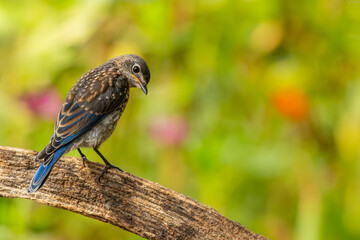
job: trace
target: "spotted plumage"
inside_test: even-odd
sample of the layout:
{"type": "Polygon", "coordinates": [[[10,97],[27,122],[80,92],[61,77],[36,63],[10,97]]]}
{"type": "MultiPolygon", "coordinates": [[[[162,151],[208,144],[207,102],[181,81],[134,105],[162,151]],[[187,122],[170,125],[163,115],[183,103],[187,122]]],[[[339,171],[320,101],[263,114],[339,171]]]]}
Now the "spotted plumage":
{"type": "Polygon", "coordinates": [[[150,72],[147,65],[143,59],[136,55],[124,55],[112,59],[100,66],[89,71],[82,76],[71,89],[57,117],[54,132],[49,143],[36,157],[36,161],[43,161],[33,178],[28,189],[29,193],[37,191],[43,185],[50,173],[54,165],[61,156],[74,149],[78,149],[83,161],[87,158],[81,151],[79,147],[88,147],[93,148],[98,155],[102,158],[106,165],[102,173],[99,178],[105,173],[108,168],[113,167],[103,156],[98,149],[103,142],[113,133],[118,121],[126,106],[129,96],[129,87],[136,87],[142,89],[147,95],[147,85],[150,79],[150,72]]]}

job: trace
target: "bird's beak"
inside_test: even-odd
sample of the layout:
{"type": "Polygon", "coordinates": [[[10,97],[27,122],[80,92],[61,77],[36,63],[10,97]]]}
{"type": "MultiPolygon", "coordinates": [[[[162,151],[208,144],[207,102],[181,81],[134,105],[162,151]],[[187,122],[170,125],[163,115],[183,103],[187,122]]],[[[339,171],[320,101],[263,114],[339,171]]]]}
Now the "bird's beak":
{"type": "Polygon", "coordinates": [[[147,95],[148,92],[146,84],[145,86],[141,84],[140,85],[140,86],[144,93],[147,95]]]}
{"type": "Polygon", "coordinates": [[[142,84],[139,78],[138,79],[135,75],[131,75],[138,81],[137,86],[138,84],[138,88],[141,88],[143,92],[147,95],[148,92],[147,87],[147,86],[142,84]]]}

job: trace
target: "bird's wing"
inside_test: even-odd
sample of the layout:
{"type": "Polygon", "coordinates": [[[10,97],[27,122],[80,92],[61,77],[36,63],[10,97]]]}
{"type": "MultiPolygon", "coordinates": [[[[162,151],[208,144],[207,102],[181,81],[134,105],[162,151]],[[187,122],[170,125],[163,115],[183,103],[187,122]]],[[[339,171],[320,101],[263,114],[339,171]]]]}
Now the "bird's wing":
{"type": "Polygon", "coordinates": [[[78,137],[82,135],[88,131],[98,123],[105,117],[114,111],[122,102],[127,100],[128,83],[123,77],[107,69],[106,73],[101,75],[101,71],[91,71],[84,75],[75,85],[70,92],[58,115],[53,135],[48,145],[38,154],[37,159],[44,159],[44,164],[47,165],[48,156],[55,152],[58,149],[68,144],[78,137]]]}

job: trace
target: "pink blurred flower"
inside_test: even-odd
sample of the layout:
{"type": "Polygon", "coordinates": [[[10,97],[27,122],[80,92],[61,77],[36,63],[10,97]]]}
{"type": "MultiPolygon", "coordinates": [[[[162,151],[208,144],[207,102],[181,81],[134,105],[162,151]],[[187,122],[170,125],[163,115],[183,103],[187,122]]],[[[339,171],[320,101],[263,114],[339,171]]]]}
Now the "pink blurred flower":
{"type": "Polygon", "coordinates": [[[176,146],[180,145],[183,141],[187,138],[189,130],[188,123],[184,117],[173,117],[169,118],[163,118],[155,119],[150,125],[150,133],[156,140],[165,145],[176,146]]]}
{"type": "Polygon", "coordinates": [[[34,115],[54,120],[56,118],[62,104],[61,96],[57,89],[53,88],[49,88],[40,92],[26,94],[20,97],[20,100],[24,102],[28,108],[34,115]]]}

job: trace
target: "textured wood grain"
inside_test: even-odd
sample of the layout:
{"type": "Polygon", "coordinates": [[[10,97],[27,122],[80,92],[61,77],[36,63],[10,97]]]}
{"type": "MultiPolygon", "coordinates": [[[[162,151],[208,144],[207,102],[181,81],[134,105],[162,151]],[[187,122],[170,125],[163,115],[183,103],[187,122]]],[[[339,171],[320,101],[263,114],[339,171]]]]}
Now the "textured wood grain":
{"type": "Polygon", "coordinates": [[[41,190],[33,194],[27,194],[26,190],[33,174],[40,164],[34,162],[36,152],[34,151],[0,146],[0,197],[31,199],[50,206],[61,208],[109,223],[149,239],[267,239],[262,236],[252,232],[240,224],[226,218],[213,209],[196,201],[184,195],[163,187],[158,184],[112,168],[102,179],[102,185],[96,181],[103,167],[100,163],[87,162],[84,168],[81,160],[73,157],[63,157],[54,168],[51,175],[41,190]]]}

